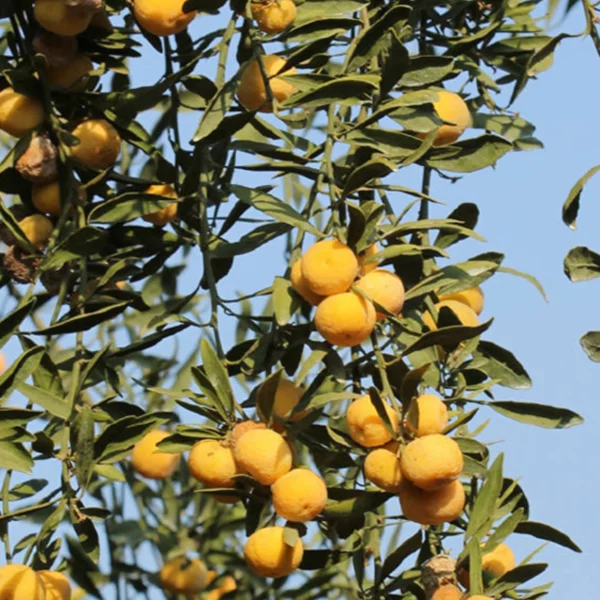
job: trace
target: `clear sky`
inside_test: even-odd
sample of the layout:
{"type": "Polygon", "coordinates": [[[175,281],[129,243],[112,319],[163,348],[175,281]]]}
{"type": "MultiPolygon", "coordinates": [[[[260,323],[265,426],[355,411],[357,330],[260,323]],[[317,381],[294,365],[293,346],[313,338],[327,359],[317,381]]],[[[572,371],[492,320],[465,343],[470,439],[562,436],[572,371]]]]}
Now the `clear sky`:
{"type": "MultiPolygon", "coordinates": [[[[487,239],[486,245],[477,242],[461,243],[453,255],[454,261],[492,249],[506,254],[505,264],[535,275],[545,288],[550,300],[548,304],[528,282],[501,273],[483,285],[486,297],[485,317],[495,316],[494,326],[484,336],[512,350],[527,368],[534,382],[530,392],[496,388],[497,399],[534,401],[568,407],[584,415],[585,425],[569,430],[551,431],[518,424],[489,411],[492,423],[480,439],[505,452],[505,474],[511,477],[519,477],[531,503],[531,519],[546,522],[568,533],[585,551],[581,556],[550,544],[537,559],[551,563],[544,579],[556,580],[550,598],[590,597],[590,574],[596,570],[596,540],[600,531],[596,514],[600,483],[597,466],[597,432],[600,422],[597,385],[600,380],[600,365],[588,361],[577,340],[586,331],[600,327],[597,306],[600,281],[573,284],[563,275],[563,258],[571,246],[587,245],[600,251],[600,205],[595,201],[600,191],[600,176],[585,188],[577,232],[569,231],[561,220],[561,206],[571,186],[586,170],[600,162],[600,153],[597,148],[598,126],[594,113],[600,92],[598,73],[600,63],[590,40],[564,40],[556,54],[555,65],[528,86],[514,105],[523,117],[537,125],[536,136],[544,142],[545,150],[511,154],[502,159],[496,168],[469,175],[453,185],[435,178],[431,194],[448,205],[434,208],[431,216],[443,217],[460,202],[477,202],[481,213],[477,231],[487,239]]],[[[236,291],[252,291],[271,285],[273,277],[285,271],[280,245],[276,241],[254,255],[238,258],[235,269],[220,287],[224,297],[232,297],[236,291]]],[[[143,59],[135,61],[134,67],[143,71],[144,82],[157,80],[163,59],[148,48],[143,59]]],[[[510,542],[520,560],[536,546],[536,539],[514,534],[510,542]]],[[[579,7],[562,27],[573,34],[584,28],[579,7]]],[[[416,186],[417,169],[393,175],[392,182],[416,186]]],[[[268,183],[268,174],[244,174],[244,185],[252,186],[268,183]]],[[[219,23],[219,19],[206,19],[206,26],[219,23]]]]}

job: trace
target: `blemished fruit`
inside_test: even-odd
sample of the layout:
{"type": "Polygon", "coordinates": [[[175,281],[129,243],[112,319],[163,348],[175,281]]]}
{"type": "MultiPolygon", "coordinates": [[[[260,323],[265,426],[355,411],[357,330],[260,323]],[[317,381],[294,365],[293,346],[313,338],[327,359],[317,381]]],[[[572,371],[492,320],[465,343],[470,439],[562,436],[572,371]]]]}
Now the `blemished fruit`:
{"type": "Polygon", "coordinates": [[[452,584],[447,584],[439,587],[434,591],[429,600],[462,600],[463,596],[463,592],[459,588],[452,584]]]}
{"type": "Polygon", "coordinates": [[[121,139],[117,131],[112,124],[103,119],[91,119],[81,123],[72,131],[73,135],[79,139],[79,144],[71,148],[73,158],[86,167],[99,170],[103,170],[113,166],[119,156],[121,149],[121,139]]]}
{"type": "Polygon", "coordinates": [[[31,244],[37,248],[41,248],[45,246],[50,238],[54,229],[54,226],[48,218],[42,215],[35,214],[26,217],[19,222],[19,226],[31,244]]]}
{"type": "Polygon", "coordinates": [[[310,470],[299,468],[290,471],[278,479],[271,487],[273,506],[276,513],[283,518],[292,522],[306,522],[311,520],[323,510],[327,501],[327,488],[323,479],[310,470]]]}
{"type": "Polygon", "coordinates": [[[75,36],[86,30],[90,23],[93,12],[80,7],[74,7],[68,6],[65,0],[35,0],[34,11],[34,15],[37,22],[46,30],[62,36],[75,36]]]}
{"type": "MultiPolygon", "coordinates": [[[[237,96],[240,103],[248,110],[269,113],[273,112],[273,107],[269,99],[261,70],[258,61],[254,58],[244,69],[237,90],[237,96]]],[[[292,75],[296,73],[295,68],[286,69],[284,73],[279,73],[285,65],[286,60],[276,55],[263,55],[261,59],[265,72],[269,78],[269,85],[274,99],[280,103],[288,99],[296,90],[292,85],[279,77],[274,75],[292,75]]]]}
{"type": "Polygon", "coordinates": [[[42,580],[37,572],[33,571],[30,567],[24,565],[13,564],[0,567],[0,599],[5,600],[47,600],[46,594],[42,580]]]}
{"type": "Polygon", "coordinates": [[[399,497],[402,512],[406,519],[424,525],[437,525],[455,520],[461,514],[464,507],[466,498],[463,486],[458,480],[454,481],[446,486],[433,491],[424,491],[405,479],[400,484],[399,497]]]}
{"type": "Polygon", "coordinates": [[[267,0],[263,2],[251,2],[251,9],[252,17],[256,20],[260,30],[268,34],[276,34],[285,30],[294,20],[297,12],[295,3],[291,0],[267,0]]]}
{"type": "Polygon", "coordinates": [[[377,244],[374,243],[371,245],[357,256],[359,267],[360,275],[365,275],[370,272],[376,269],[378,265],[377,261],[364,262],[379,252],[380,250],[377,244]]]}
{"type": "Polygon", "coordinates": [[[45,120],[45,113],[42,104],[37,100],[25,95],[18,93],[9,87],[0,91],[0,129],[13,136],[20,138],[33,129],[39,126],[45,120]]]}
{"type": "Polygon", "coordinates": [[[352,250],[346,245],[335,239],[318,241],[310,247],[302,258],[302,274],[310,290],[317,294],[324,296],[330,296],[348,291],[358,273],[358,259],[352,250]]]}
{"type": "Polygon", "coordinates": [[[36,33],[32,41],[33,48],[36,54],[42,54],[46,60],[48,67],[63,67],[68,65],[76,55],[78,50],[78,41],[76,37],[72,36],[64,37],[42,29],[36,33]]]}
{"type": "Polygon", "coordinates": [[[278,433],[269,429],[252,429],[239,438],[234,447],[234,457],[239,469],[250,474],[258,481],[264,485],[271,485],[292,468],[292,452],[285,439],[278,433]]]}
{"type": "Polygon", "coordinates": [[[471,116],[468,108],[462,97],[455,93],[445,90],[435,90],[438,96],[437,100],[433,102],[434,109],[439,117],[444,121],[450,123],[441,125],[436,135],[433,146],[441,146],[453,143],[458,139],[471,124],[471,116]]]}
{"type": "Polygon", "coordinates": [[[451,300],[460,302],[468,306],[479,316],[483,310],[484,300],[484,296],[483,292],[479,286],[478,286],[462,291],[438,296],[440,301],[451,300]]]}
{"type": "Polygon", "coordinates": [[[234,487],[235,483],[233,478],[238,472],[231,448],[225,445],[221,441],[208,439],[197,442],[192,448],[189,455],[188,464],[191,475],[197,480],[212,488],[230,487],[234,487]]]}
{"type": "Polygon", "coordinates": [[[291,270],[290,278],[293,289],[306,301],[313,306],[317,306],[324,298],[324,296],[314,293],[309,287],[302,273],[302,258],[296,260],[291,270]]]}
{"type": "Polygon", "coordinates": [[[501,543],[490,552],[482,554],[482,570],[496,577],[500,577],[509,571],[515,568],[516,564],[514,553],[508,545],[501,543]]]}
{"type": "Polygon", "coordinates": [[[288,575],[297,569],[302,559],[304,551],[302,542],[299,538],[294,546],[289,546],[285,543],[283,527],[274,526],[260,529],[254,532],[247,541],[244,550],[244,557],[248,565],[253,572],[260,576],[277,578],[288,575]]]}
{"type": "MultiPolygon", "coordinates": [[[[404,304],[405,292],[404,286],[400,278],[395,274],[382,269],[376,269],[363,276],[355,285],[360,290],[366,294],[372,300],[394,315],[398,315],[402,309],[404,304]]],[[[376,317],[379,321],[388,317],[384,312],[377,312],[376,317]]]]}
{"type": "Polygon", "coordinates": [[[46,600],[71,600],[71,586],[67,577],[60,572],[47,570],[38,572],[38,574],[42,581],[45,588],[46,596],[46,600]]]}
{"type": "MultiPolygon", "coordinates": [[[[364,447],[374,447],[381,446],[391,441],[393,436],[379,415],[369,395],[363,395],[352,402],[347,411],[346,416],[348,433],[354,441],[364,447]]],[[[399,420],[397,414],[385,401],[383,404],[393,431],[397,433],[399,426],[399,420]]]]}
{"type": "Polygon", "coordinates": [[[464,460],[459,446],[455,440],[440,434],[434,434],[418,438],[409,443],[403,450],[401,458],[401,467],[404,476],[419,488],[428,491],[439,489],[446,486],[457,478],[462,472],[464,460]]]}
{"type": "Polygon", "coordinates": [[[345,347],[354,346],[362,343],[369,337],[375,326],[376,320],[376,312],[372,303],[365,298],[353,292],[347,292],[326,297],[319,305],[315,313],[314,322],[317,330],[330,344],[345,347]]]}
{"type": "Polygon", "coordinates": [[[197,13],[194,11],[185,13],[183,9],[186,0],[135,0],[133,7],[135,16],[139,24],[147,31],[158,36],[166,36],[179,33],[184,30],[195,17],[197,13]]]}
{"type": "MultiPolygon", "coordinates": [[[[472,327],[479,325],[479,320],[476,313],[470,307],[463,303],[455,300],[446,300],[438,302],[434,305],[438,315],[442,307],[449,308],[456,316],[462,325],[472,327]]],[[[432,316],[428,311],[422,315],[423,324],[433,331],[438,328],[432,316]]]]}
{"type": "MultiPolygon", "coordinates": [[[[177,215],[177,202],[164,207],[158,211],[143,215],[142,219],[155,225],[161,227],[174,220],[177,215]]],[[[172,198],[176,198],[177,194],[175,190],[171,185],[165,184],[157,184],[149,186],[145,192],[147,194],[158,195],[172,198]]]]}
{"type": "Polygon", "coordinates": [[[399,444],[396,442],[391,442],[380,448],[376,448],[370,451],[365,459],[364,466],[364,473],[366,479],[383,490],[393,493],[398,492],[403,476],[400,464],[400,460],[397,454],[399,444]]]}
{"type": "Polygon", "coordinates": [[[33,186],[32,191],[32,203],[39,212],[48,214],[54,217],[58,217],[61,213],[60,185],[58,181],[41,186],[33,186]]]}
{"type": "Polygon", "coordinates": [[[409,423],[416,421],[417,423],[416,435],[419,437],[435,434],[440,434],[448,424],[448,411],[444,402],[437,396],[433,394],[423,394],[415,399],[408,412],[409,423]],[[418,412],[418,417],[412,419],[410,418],[418,412]]]}
{"type": "MultiPolygon", "coordinates": [[[[292,412],[299,402],[304,392],[302,388],[296,386],[290,381],[281,377],[276,390],[272,411],[273,415],[282,420],[290,419],[294,421],[300,420],[306,415],[306,411],[299,412],[291,416],[292,412]]],[[[278,431],[284,430],[283,423],[273,422],[273,428],[278,431]]],[[[262,421],[266,421],[259,405],[257,405],[257,412],[262,421]]],[[[261,391],[261,387],[258,391],[259,398],[261,391]]]]}
{"type": "Polygon", "coordinates": [[[77,53],[67,65],[56,67],[48,66],[47,71],[47,75],[49,83],[54,86],[66,90],[80,92],[85,90],[89,81],[89,73],[94,69],[93,64],[89,57],[83,53],[77,53]]]}
{"type": "Polygon", "coordinates": [[[147,434],[134,446],[131,457],[131,463],[134,470],[144,477],[159,480],[169,477],[176,469],[180,460],[180,454],[157,452],[157,444],[169,436],[169,432],[161,430],[154,430],[147,434]]]}
{"type": "Polygon", "coordinates": [[[57,148],[46,135],[37,135],[32,138],[27,148],[18,158],[15,163],[15,167],[20,175],[35,185],[44,185],[56,181],[58,177],[58,152],[57,148]]]}
{"type": "Polygon", "coordinates": [[[207,569],[204,563],[200,559],[184,557],[177,557],[167,562],[162,568],[160,572],[160,578],[163,589],[176,593],[183,594],[197,594],[205,589],[207,577],[207,569]]]}

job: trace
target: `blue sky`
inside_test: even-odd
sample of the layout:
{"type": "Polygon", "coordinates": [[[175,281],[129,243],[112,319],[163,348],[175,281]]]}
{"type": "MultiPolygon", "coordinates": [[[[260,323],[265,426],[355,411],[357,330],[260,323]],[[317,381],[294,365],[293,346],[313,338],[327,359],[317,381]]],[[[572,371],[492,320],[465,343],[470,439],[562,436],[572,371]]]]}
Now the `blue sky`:
{"type": "MultiPolygon", "coordinates": [[[[557,52],[554,66],[526,88],[513,107],[537,126],[536,136],[544,142],[545,150],[509,154],[494,168],[466,176],[454,185],[434,178],[431,194],[448,205],[432,208],[432,216],[443,217],[460,202],[477,202],[481,213],[477,231],[487,239],[487,244],[463,242],[452,255],[455,261],[490,249],[506,253],[505,264],[535,275],[544,286],[550,300],[548,304],[528,282],[501,273],[485,284],[486,303],[484,316],[496,318],[486,337],[512,350],[527,368],[533,380],[533,389],[525,392],[496,388],[497,399],[524,400],[568,407],[585,416],[585,425],[570,430],[550,431],[517,424],[491,412],[492,423],[479,439],[505,452],[505,474],[520,479],[532,506],[531,519],[554,525],[568,533],[585,551],[581,556],[556,546],[548,546],[538,558],[551,564],[544,578],[556,581],[549,598],[558,599],[589,595],[589,573],[595,569],[595,543],[599,532],[595,516],[600,486],[596,463],[596,436],[600,421],[597,386],[600,366],[589,361],[579,346],[578,338],[586,331],[600,327],[597,306],[600,281],[571,284],[563,273],[563,258],[571,246],[586,245],[600,250],[597,232],[600,221],[600,207],[594,198],[600,193],[600,176],[585,189],[577,232],[569,231],[561,221],[561,206],[571,186],[585,172],[600,161],[597,145],[598,127],[593,114],[600,89],[597,77],[599,62],[590,40],[564,40],[557,52]]],[[[281,246],[274,242],[254,255],[237,259],[235,269],[220,287],[225,297],[266,287],[285,270],[281,246]]],[[[133,62],[146,82],[156,80],[163,59],[147,47],[143,58],[133,62]]],[[[536,539],[514,535],[509,542],[520,560],[536,546],[536,539]]],[[[415,169],[394,175],[392,182],[416,186],[419,172],[415,169]]],[[[582,30],[584,21],[576,11],[563,26],[572,33],[582,30]]],[[[250,186],[269,183],[268,175],[244,175],[244,184],[250,186]]],[[[202,17],[202,30],[221,21],[202,17]]],[[[232,342],[233,330],[227,325],[226,345],[232,342]]],[[[195,116],[185,120],[191,124],[195,116]]]]}

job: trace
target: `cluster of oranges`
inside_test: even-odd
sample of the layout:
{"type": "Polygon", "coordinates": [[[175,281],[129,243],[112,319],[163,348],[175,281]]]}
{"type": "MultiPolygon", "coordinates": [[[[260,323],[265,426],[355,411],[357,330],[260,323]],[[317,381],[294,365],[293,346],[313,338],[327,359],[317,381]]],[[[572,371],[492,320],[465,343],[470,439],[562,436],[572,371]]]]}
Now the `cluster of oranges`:
{"type": "MultiPolygon", "coordinates": [[[[233,426],[222,439],[203,439],[192,447],[188,460],[189,473],[208,490],[214,490],[213,499],[226,504],[238,502],[240,495],[235,493],[237,475],[250,475],[260,485],[270,488],[272,504],[276,515],[291,523],[305,523],[314,519],[324,508],[328,498],[327,487],[323,479],[308,468],[293,468],[295,456],[294,445],[285,435],[284,421],[300,419],[306,412],[294,413],[304,391],[288,380],[282,379],[278,383],[273,400],[271,429],[265,421],[242,421],[233,426]]],[[[296,538],[290,546],[283,526],[269,526],[257,530],[248,538],[244,552],[246,562],[256,574],[267,577],[279,577],[291,574],[299,565],[304,553],[302,541],[296,538]]],[[[132,467],[145,478],[162,479],[171,475],[177,467],[180,460],[179,454],[157,452],[157,445],[170,434],[165,431],[157,430],[149,433],[136,444],[132,452],[132,467]]],[[[194,585],[204,588],[204,578],[198,565],[193,569],[182,559],[177,563],[170,563],[170,572],[177,572],[176,565],[185,565],[187,569],[186,581],[196,581],[194,585]]],[[[174,589],[164,582],[170,579],[163,577],[163,587],[174,589]]],[[[262,420],[264,416],[259,408],[258,415],[262,420]]]]}
{"type": "Polygon", "coordinates": [[[61,572],[48,570],[36,571],[24,565],[11,564],[0,567],[0,598],[8,600],[71,600],[72,595],[71,586],[68,580],[61,572]]]}
{"type": "Polygon", "coordinates": [[[346,245],[337,240],[321,240],[311,246],[301,259],[295,262],[291,271],[291,282],[294,289],[310,304],[317,307],[314,318],[315,325],[320,334],[331,344],[347,347],[357,345],[365,341],[374,329],[377,320],[385,319],[387,315],[398,315],[403,307],[405,291],[401,279],[395,274],[383,269],[378,269],[376,261],[369,261],[377,252],[377,245],[372,245],[363,255],[358,256],[346,245]]]}

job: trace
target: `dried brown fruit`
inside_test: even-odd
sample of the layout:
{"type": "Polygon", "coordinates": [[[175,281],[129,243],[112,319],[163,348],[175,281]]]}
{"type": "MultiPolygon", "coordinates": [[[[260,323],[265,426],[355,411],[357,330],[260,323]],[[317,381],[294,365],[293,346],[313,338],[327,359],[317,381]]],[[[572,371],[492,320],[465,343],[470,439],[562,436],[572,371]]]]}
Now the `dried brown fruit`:
{"type": "Polygon", "coordinates": [[[58,152],[56,147],[48,137],[44,136],[35,136],[31,141],[28,147],[25,151],[18,159],[15,166],[18,172],[26,179],[37,185],[43,185],[51,183],[57,180],[58,176],[58,152]]]}

